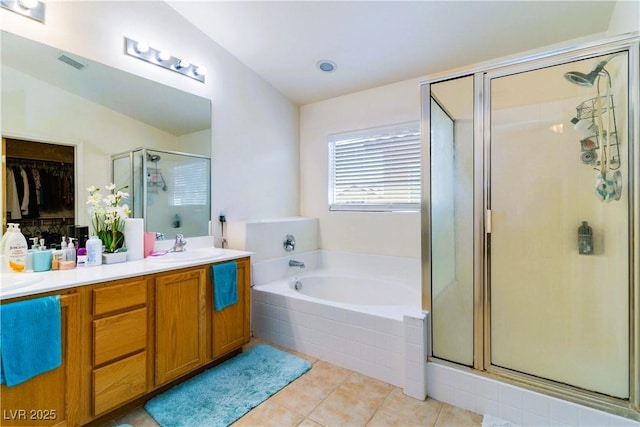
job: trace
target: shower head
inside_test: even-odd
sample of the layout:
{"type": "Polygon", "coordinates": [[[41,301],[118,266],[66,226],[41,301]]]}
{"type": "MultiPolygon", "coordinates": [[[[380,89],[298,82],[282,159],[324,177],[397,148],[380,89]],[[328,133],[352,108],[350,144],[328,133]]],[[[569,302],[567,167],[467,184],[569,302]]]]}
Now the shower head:
{"type": "Polygon", "coordinates": [[[161,156],[157,154],[153,154],[147,153],[147,159],[152,162],[158,162],[161,158],[161,156]]]}
{"type": "Polygon", "coordinates": [[[595,81],[602,71],[607,72],[604,68],[607,63],[614,57],[620,53],[614,53],[604,60],[600,61],[589,73],[584,73],[575,71],[571,71],[564,74],[565,78],[572,83],[582,86],[591,87],[595,81]]]}
{"type": "Polygon", "coordinates": [[[569,81],[577,85],[590,87],[593,86],[594,82],[600,73],[604,68],[608,61],[600,61],[593,70],[587,74],[575,71],[568,72],[564,74],[565,78],[569,81]]]}

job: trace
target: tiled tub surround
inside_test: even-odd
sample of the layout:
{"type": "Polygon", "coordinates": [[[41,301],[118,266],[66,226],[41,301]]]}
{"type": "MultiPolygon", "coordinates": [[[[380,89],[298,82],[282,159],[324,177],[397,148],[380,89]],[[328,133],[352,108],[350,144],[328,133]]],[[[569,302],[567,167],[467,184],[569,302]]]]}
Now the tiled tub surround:
{"type": "Polygon", "coordinates": [[[253,263],[252,322],[254,336],[286,347],[403,388],[406,394],[421,399],[426,396],[425,358],[426,350],[426,318],[420,307],[420,264],[418,259],[368,255],[334,251],[316,250],[260,262],[253,263]],[[309,276],[321,277],[354,278],[354,282],[364,283],[360,291],[364,295],[370,290],[361,279],[381,280],[396,288],[397,293],[410,296],[406,304],[388,305],[381,304],[373,305],[349,304],[310,297],[294,290],[292,285],[299,278],[302,282],[309,276]],[[289,267],[290,259],[305,262],[305,268],[289,267]]]}

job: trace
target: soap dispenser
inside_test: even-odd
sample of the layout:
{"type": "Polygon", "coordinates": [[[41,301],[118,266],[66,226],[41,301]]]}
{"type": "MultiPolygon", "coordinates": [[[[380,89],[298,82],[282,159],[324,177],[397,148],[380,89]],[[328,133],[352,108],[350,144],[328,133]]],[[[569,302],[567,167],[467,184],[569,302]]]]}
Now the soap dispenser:
{"type": "Polygon", "coordinates": [[[66,253],[66,259],[67,261],[71,261],[76,262],[76,247],[74,242],[75,238],[69,237],[69,242],[67,246],[66,253]]]}
{"type": "Polygon", "coordinates": [[[7,240],[10,236],[12,232],[13,232],[16,225],[15,223],[8,223],[6,232],[3,235],[1,240],[0,241],[0,255],[3,255],[5,252],[6,242],[7,240]]]}
{"type": "Polygon", "coordinates": [[[19,272],[24,272],[27,262],[27,255],[28,247],[26,239],[20,230],[19,225],[15,225],[5,243],[5,249],[8,267],[9,267],[10,271],[19,272]]]}

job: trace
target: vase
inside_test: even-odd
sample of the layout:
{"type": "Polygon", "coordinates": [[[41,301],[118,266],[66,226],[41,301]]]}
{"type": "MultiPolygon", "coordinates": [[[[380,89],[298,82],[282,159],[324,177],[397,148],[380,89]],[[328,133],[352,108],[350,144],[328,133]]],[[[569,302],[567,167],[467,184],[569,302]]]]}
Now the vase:
{"type": "Polygon", "coordinates": [[[113,253],[103,253],[102,258],[103,264],[111,264],[125,262],[127,259],[127,252],[117,252],[113,253]]]}

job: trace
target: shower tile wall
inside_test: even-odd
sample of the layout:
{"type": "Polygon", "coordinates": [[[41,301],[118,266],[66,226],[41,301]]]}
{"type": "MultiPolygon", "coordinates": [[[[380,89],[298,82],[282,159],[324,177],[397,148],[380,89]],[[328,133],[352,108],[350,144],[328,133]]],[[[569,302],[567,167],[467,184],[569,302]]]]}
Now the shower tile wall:
{"type": "Polygon", "coordinates": [[[640,426],[640,422],[621,417],[517,387],[435,363],[427,363],[427,384],[429,397],[480,414],[489,414],[518,425],[537,426],[640,426]]]}

